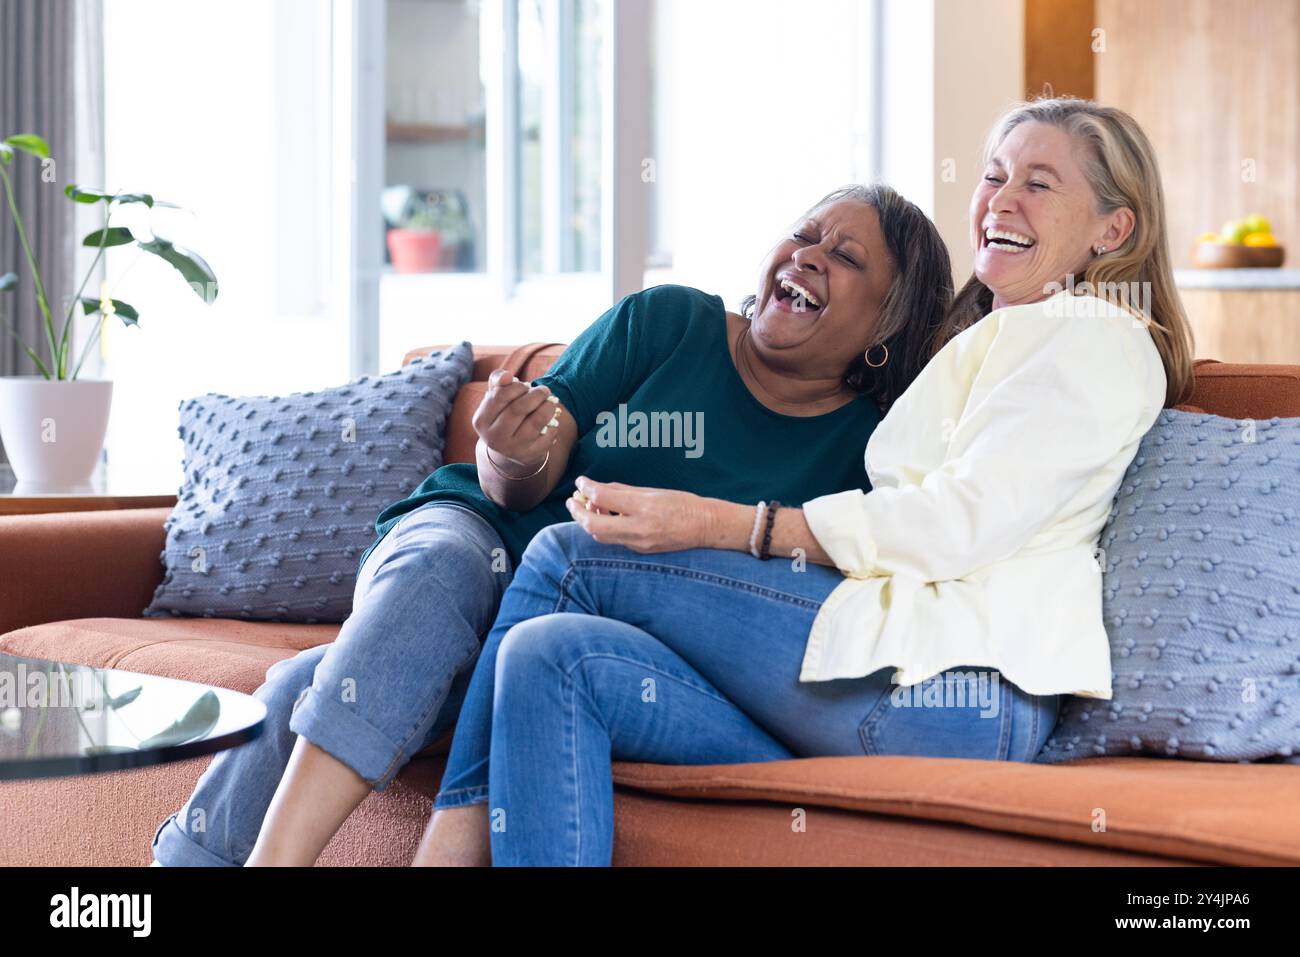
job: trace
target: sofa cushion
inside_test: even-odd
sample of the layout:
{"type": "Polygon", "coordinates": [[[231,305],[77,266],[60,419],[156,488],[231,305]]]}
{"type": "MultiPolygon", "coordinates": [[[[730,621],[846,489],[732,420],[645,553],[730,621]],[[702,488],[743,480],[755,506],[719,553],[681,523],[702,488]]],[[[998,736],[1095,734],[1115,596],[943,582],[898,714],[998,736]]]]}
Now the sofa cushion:
{"type": "Polygon", "coordinates": [[[0,651],[17,656],[57,660],[72,664],[113,668],[209,684],[249,694],[262,684],[268,667],[307,648],[333,641],[339,630],[339,625],[284,625],[223,619],[157,619],[87,618],[33,626],[0,636],[0,651]]]}
{"type": "Polygon", "coordinates": [[[1116,867],[1181,865],[1196,863],[1156,855],[1081,844],[909,816],[873,813],[799,802],[797,819],[794,807],[773,802],[702,800],[688,802],[621,786],[615,790],[613,866],[681,867],[685,866],[918,867],[1116,867]]]}
{"type": "Polygon", "coordinates": [[[1208,764],[1148,758],[1099,758],[1052,766],[1008,762],[886,756],[880,757],[811,758],[740,765],[686,766],[615,763],[614,778],[617,785],[680,799],[778,802],[792,809],[814,805],[902,817],[961,823],[978,828],[1044,837],[1106,849],[1117,849],[1227,865],[1300,865],[1300,816],[1294,812],[1300,788],[1300,768],[1275,764],[1208,764]]]}
{"type": "Polygon", "coordinates": [[[1103,615],[1111,642],[1112,700],[1066,696],[1055,728],[1036,761],[1049,762],[1089,756],[1147,754],[1223,761],[1300,757],[1300,419],[1243,420],[1165,410],[1144,439],[1123,481],[1100,541],[1103,569],[1103,615]]]}
{"type": "Polygon", "coordinates": [[[363,378],[342,387],[282,397],[203,396],[182,403],[180,434],[185,443],[184,486],[167,527],[164,577],[144,615],[195,615],[294,622],[340,622],[349,614],[359,558],[375,538],[374,517],[391,502],[401,499],[442,464],[445,425],[456,394],[469,379],[474,361],[470,344],[463,343],[445,352],[426,356],[389,375],[363,378]]]}

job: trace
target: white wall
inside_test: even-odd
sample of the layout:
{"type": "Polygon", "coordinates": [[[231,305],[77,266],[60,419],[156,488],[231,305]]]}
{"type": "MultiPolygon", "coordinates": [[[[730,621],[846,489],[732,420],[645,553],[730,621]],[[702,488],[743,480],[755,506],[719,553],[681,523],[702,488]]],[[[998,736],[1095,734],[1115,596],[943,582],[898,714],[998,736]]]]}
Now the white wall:
{"type": "Polygon", "coordinates": [[[668,93],[662,121],[672,127],[671,155],[659,163],[660,183],[670,207],[672,269],[648,273],[647,282],[676,281],[721,294],[731,309],[755,289],[760,261],[794,220],[828,191],[870,177],[864,160],[869,131],[865,120],[869,91],[856,81],[867,53],[867,4],[858,0],[814,0],[793,4],[785,0],[660,0],[667,8],[667,25],[657,34],[661,89],[668,93]]]}
{"type": "Polygon", "coordinates": [[[1024,0],[934,0],[934,84],[933,155],[935,162],[932,214],[949,248],[959,287],[971,274],[974,256],[969,243],[969,201],[982,173],[982,149],[988,129],[1008,107],[1024,98],[1024,0]],[[944,161],[950,159],[955,178],[944,177],[944,161]]]}
{"type": "Polygon", "coordinates": [[[934,3],[930,0],[881,0],[882,22],[881,171],[881,178],[928,213],[933,213],[935,174],[935,88],[936,60],[934,42],[936,27],[934,3]]]}
{"type": "Polygon", "coordinates": [[[884,85],[882,133],[882,177],[932,216],[949,250],[958,287],[969,277],[973,263],[968,227],[970,198],[981,174],[982,147],[989,128],[1009,105],[1023,98],[1023,0],[884,0],[884,85]]]}

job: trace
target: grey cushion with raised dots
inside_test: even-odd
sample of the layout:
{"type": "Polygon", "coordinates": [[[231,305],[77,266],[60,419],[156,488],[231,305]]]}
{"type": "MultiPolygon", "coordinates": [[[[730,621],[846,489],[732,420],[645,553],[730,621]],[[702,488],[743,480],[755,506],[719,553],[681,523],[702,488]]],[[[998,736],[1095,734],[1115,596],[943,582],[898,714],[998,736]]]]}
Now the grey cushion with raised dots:
{"type": "Polygon", "coordinates": [[[165,575],[144,615],[228,617],[289,622],[340,622],[349,615],[359,558],[375,537],[374,522],[381,509],[405,496],[442,464],[445,426],[456,393],[471,377],[474,353],[467,342],[383,376],[365,377],[341,387],[280,397],[236,397],[208,394],[181,403],[179,434],[184,444],[184,478],[177,505],[166,522],[165,575]]]}
{"type": "Polygon", "coordinates": [[[1101,537],[1104,617],[1110,640],[1113,677],[1112,701],[1066,696],[1056,728],[1036,760],[1045,763],[1102,755],[1144,755],[1223,761],[1285,760],[1293,764],[1300,755],[1300,419],[1242,420],[1165,409],[1144,438],[1122,484],[1101,537]]]}

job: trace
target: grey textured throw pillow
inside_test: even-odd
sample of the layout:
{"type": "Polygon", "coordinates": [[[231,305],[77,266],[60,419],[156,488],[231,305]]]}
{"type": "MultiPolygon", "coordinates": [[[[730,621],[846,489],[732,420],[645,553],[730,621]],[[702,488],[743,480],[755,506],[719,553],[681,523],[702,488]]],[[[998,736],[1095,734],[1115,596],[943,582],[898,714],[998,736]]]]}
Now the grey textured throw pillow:
{"type": "Polygon", "coordinates": [[[472,377],[473,349],[467,342],[379,377],[367,376],[345,386],[283,397],[237,397],[209,394],[182,402],[179,433],[184,442],[184,480],[177,505],[166,522],[165,575],[144,615],[226,617],[292,622],[340,622],[349,615],[358,561],[375,536],[374,522],[381,509],[406,495],[442,464],[445,425],[456,393],[472,377]]]}
{"type": "Polygon", "coordinates": [[[1242,420],[1165,409],[1145,438],[1123,481],[1101,538],[1104,619],[1110,639],[1113,679],[1111,701],[1066,696],[1056,728],[1036,760],[1045,763],[1102,755],[1145,755],[1221,761],[1285,760],[1300,758],[1300,419],[1242,420]]]}

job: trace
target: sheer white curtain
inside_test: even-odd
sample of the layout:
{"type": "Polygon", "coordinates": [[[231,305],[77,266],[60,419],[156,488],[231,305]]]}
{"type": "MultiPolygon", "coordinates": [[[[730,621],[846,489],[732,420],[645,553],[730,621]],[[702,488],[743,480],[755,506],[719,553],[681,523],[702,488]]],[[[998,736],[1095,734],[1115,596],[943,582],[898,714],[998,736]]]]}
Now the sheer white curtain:
{"type": "Polygon", "coordinates": [[[124,210],[123,225],[138,224],[201,254],[214,269],[220,284],[216,302],[206,306],[167,264],[134,250],[109,256],[108,277],[115,297],[131,302],[141,312],[139,329],[111,328],[103,346],[106,371],[116,382],[107,448],[112,470],[133,475],[179,475],[181,448],[176,436],[177,406],[183,398],[204,392],[277,394],[338,384],[348,378],[347,322],[330,297],[331,176],[330,121],[330,5],[312,0],[223,0],[105,0],[106,186],[115,189],[147,190],[185,210],[124,210]]]}
{"type": "MultiPolygon", "coordinates": [[[[72,203],[62,194],[65,184],[75,181],[97,181],[102,176],[102,81],[100,57],[101,0],[0,0],[0,136],[32,132],[48,140],[53,155],[48,169],[31,156],[20,155],[8,169],[15,185],[16,203],[26,224],[53,311],[61,318],[93,256],[82,251],[76,243],[94,224],[94,211],[72,203]]],[[[20,276],[20,287],[0,301],[0,313],[44,359],[49,357],[30,273],[7,209],[0,213],[0,275],[15,270],[20,276]]],[[[0,375],[28,375],[37,370],[12,336],[0,332],[0,375]]]]}

